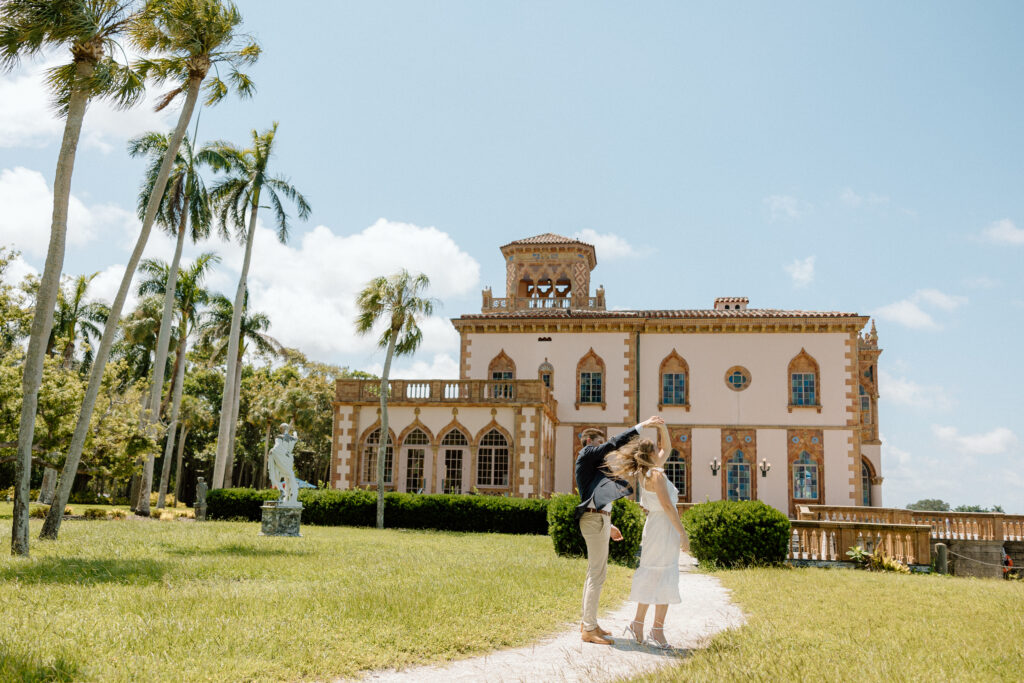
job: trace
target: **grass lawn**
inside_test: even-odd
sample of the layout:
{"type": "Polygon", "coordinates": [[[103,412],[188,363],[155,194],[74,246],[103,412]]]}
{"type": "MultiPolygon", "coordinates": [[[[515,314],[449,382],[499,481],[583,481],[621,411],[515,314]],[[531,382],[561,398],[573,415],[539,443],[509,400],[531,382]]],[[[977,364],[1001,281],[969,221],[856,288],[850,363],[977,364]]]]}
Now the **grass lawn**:
{"type": "MultiPolygon", "coordinates": [[[[636,681],[712,681],[735,680],[776,681],[884,681],[968,680],[973,681],[1020,681],[1024,671],[1024,582],[914,575],[878,574],[848,570],[798,569],[750,569],[715,573],[748,616],[747,626],[715,636],[707,649],[696,651],[679,664],[636,681]]],[[[682,605],[669,610],[686,608],[685,594],[682,605]]]]}
{"type": "MultiPolygon", "coordinates": [[[[27,560],[8,556],[10,504],[0,525],[4,546],[0,562],[0,680],[83,680],[106,681],[173,680],[296,680],[358,675],[358,671],[456,658],[527,643],[578,620],[586,562],[555,557],[549,537],[473,534],[303,526],[303,538],[259,538],[257,523],[65,520],[57,543],[36,540],[41,521],[32,521],[32,557],[27,560]]],[[[610,565],[603,597],[611,607],[628,595],[631,571],[610,565]]]]}
{"type": "MultiPolygon", "coordinates": [[[[95,508],[106,510],[120,509],[126,511],[130,511],[130,506],[126,505],[85,504],[77,504],[73,503],[68,506],[72,508],[74,515],[82,515],[86,509],[95,508]]],[[[9,502],[0,502],[0,520],[8,520],[12,519],[13,513],[13,503],[9,502]]],[[[33,501],[30,505],[31,508],[38,504],[33,501]]]]}

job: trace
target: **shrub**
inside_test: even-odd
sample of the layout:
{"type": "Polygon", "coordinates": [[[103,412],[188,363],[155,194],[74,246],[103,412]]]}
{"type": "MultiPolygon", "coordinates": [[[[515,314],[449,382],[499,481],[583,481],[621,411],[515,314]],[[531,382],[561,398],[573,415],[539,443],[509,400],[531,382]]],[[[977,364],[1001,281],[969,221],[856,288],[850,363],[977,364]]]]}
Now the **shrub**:
{"type": "MultiPolygon", "coordinates": [[[[174,507],[176,502],[173,493],[166,493],[165,496],[165,507],[174,507]]],[[[154,507],[158,504],[159,494],[154,492],[150,494],[150,506],[154,507]]]]}
{"type": "Polygon", "coordinates": [[[790,539],[790,524],[788,518],[780,512],[760,501],[715,501],[696,505],[690,508],[684,516],[683,521],[689,539],[690,551],[701,564],[730,567],[764,564],[776,564],[784,561],[790,539]]]}
{"type": "Polygon", "coordinates": [[[32,518],[44,519],[46,517],[50,507],[49,505],[37,504],[32,504],[29,509],[29,516],[32,518]]]}
{"type": "MultiPolygon", "coordinates": [[[[544,534],[547,528],[545,517],[548,501],[497,496],[387,493],[385,497],[385,526],[389,528],[431,529],[472,532],[489,532],[523,534],[544,534]]],[[[300,492],[299,498],[303,505],[302,522],[313,525],[338,526],[373,526],[376,522],[376,492],[360,489],[343,491],[326,489],[316,490],[308,489],[300,492]]],[[[240,518],[251,521],[261,520],[263,501],[278,499],[278,490],[218,489],[208,493],[208,518],[224,520],[240,518]]]]}
{"type": "MultiPolygon", "coordinates": [[[[572,494],[560,494],[552,497],[549,503],[547,516],[548,528],[556,554],[563,556],[577,557],[586,555],[586,546],[575,517],[575,508],[580,502],[579,496],[572,494]]],[[[612,542],[609,551],[609,560],[627,566],[636,566],[645,518],[640,506],[628,499],[618,499],[613,506],[611,521],[623,533],[623,540],[619,542],[612,542]]]]}
{"type": "Polygon", "coordinates": [[[87,508],[83,514],[84,518],[88,520],[107,519],[108,515],[106,510],[98,508],[87,508]]]}
{"type": "Polygon", "coordinates": [[[903,563],[885,554],[880,548],[876,548],[873,553],[869,553],[861,546],[856,546],[848,550],[846,554],[859,567],[869,571],[882,572],[910,573],[909,567],[903,563]]]}
{"type": "Polygon", "coordinates": [[[98,495],[91,491],[85,490],[87,491],[74,492],[69,495],[69,503],[92,505],[105,503],[106,499],[101,499],[98,495]]]}
{"type": "Polygon", "coordinates": [[[113,520],[126,520],[128,515],[128,511],[118,508],[110,510],[107,514],[109,518],[113,520]]]}
{"type": "Polygon", "coordinates": [[[173,521],[177,518],[173,511],[164,510],[159,512],[158,519],[161,521],[173,521]]]}

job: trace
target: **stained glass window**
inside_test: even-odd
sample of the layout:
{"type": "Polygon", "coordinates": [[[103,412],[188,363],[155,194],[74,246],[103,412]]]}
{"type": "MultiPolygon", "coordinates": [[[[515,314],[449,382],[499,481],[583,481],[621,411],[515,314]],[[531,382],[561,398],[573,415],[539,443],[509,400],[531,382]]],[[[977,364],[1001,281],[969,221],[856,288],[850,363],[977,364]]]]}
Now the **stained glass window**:
{"type": "Polygon", "coordinates": [[[805,450],[794,463],[792,468],[793,484],[793,498],[799,500],[818,500],[818,467],[805,450]]]}
{"type": "Polygon", "coordinates": [[[750,464],[746,462],[742,451],[736,451],[734,455],[728,460],[726,473],[727,479],[727,500],[738,501],[751,499],[751,469],[750,464]]]}
{"type": "Polygon", "coordinates": [[[664,373],[662,376],[662,403],[665,405],[686,405],[686,396],[685,387],[686,377],[685,373],[664,373]]]}
{"type": "Polygon", "coordinates": [[[677,450],[673,449],[669,458],[666,462],[664,467],[665,473],[668,478],[676,487],[679,492],[680,498],[685,498],[687,494],[686,487],[686,463],[681,453],[677,450]]]}
{"type": "Polygon", "coordinates": [[[815,373],[791,373],[791,399],[792,405],[799,406],[810,406],[817,405],[815,389],[815,373]]]}
{"type": "Polygon", "coordinates": [[[870,395],[868,395],[862,384],[859,388],[860,392],[860,396],[861,420],[862,424],[872,424],[871,398],[870,395]]]}
{"type": "Polygon", "coordinates": [[[602,372],[580,372],[580,403],[602,403],[602,372]]]}
{"type": "Polygon", "coordinates": [[[737,391],[741,391],[747,387],[750,381],[750,374],[743,368],[739,367],[735,367],[730,369],[726,377],[727,384],[733,389],[737,391]]]}

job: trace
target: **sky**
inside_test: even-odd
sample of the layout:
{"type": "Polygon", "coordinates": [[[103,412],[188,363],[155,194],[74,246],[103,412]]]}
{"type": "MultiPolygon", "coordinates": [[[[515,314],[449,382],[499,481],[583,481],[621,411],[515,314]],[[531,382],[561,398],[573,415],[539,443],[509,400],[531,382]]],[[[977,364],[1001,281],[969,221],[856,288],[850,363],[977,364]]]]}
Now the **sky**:
{"type": "MultiPolygon", "coordinates": [[[[309,221],[294,220],[287,245],[275,241],[273,216],[263,213],[249,276],[253,307],[271,316],[273,336],[319,360],[379,372],[384,354],[353,332],[354,295],[369,278],[403,267],[428,274],[442,308],[424,326],[424,343],[416,356],[395,362],[394,377],[456,377],[459,339],[447,319],[479,310],[483,286],[503,293],[504,268],[499,245],[549,231],[595,243],[599,262],[592,278],[614,308],[705,308],[718,296],[749,296],[751,307],[852,311],[875,318],[881,345],[879,421],[883,440],[883,504],[901,506],[925,497],[1024,512],[1024,370],[1020,361],[1024,311],[1024,89],[1024,6],[1019,3],[887,2],[662,3],[578,2],[278,2],[246,0],[239,7],[265,53],[250,71],[259,91],[250,101],[233,97],[199,111],[198,139],[245,143],[252,132],[280,122],[272,170],[288,178],[313,205],[309,221]]],[[[145,131],[171,128],[178,111],[151,111],[164,88],[153,86],[145,104],[125,113],[94,103],[86,116],[73,181],[66,274],[93,273],[96,297],[112,299],[138,231],[135,208],[144,162],[126,155],[126,140],[145,131]]],[[[48,237],[52,182],[63,123],[50,110],[40,74],[66,57],[55,52],[0,76],[0,242],[23,251],[18,273],[41,270],[48,237]]],[[[242,256],[238,245],[215,240],[186,248],[185,260],[212,249],[225,259],[209,284],[232,296],[242,256]]],[[[163,234],[152,237],[145,256],[169,259],[174,243],[163,234]]]]}

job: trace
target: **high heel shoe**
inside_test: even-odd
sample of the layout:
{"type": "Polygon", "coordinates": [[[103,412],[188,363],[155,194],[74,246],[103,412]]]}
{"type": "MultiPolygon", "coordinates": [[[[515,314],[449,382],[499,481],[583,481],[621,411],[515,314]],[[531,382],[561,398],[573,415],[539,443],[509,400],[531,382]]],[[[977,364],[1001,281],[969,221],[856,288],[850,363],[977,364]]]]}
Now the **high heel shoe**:
{"type": "Polygon", "coordinates": [[[664,631],[663,627],[651,627],[649,640],[654,646],[664,650],[672,649],[672,645],[667,642],[664,637],[664,631]],[[660,637],[654,634],[659,631],[660,637]]]}
{"type": "Polygon", "coordinates": [[[630,635],[635,642],[639,644],[643,642],[643,622],[634,620],[623,630],[623,635],[630,635]],[[638,624],[640,625],[639,634],[637,636],[637,631],[633,626],[638,624]]]}

